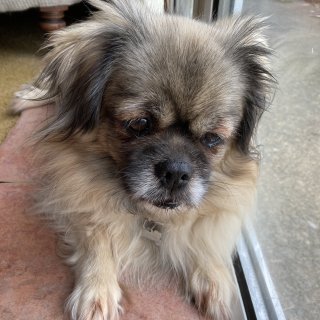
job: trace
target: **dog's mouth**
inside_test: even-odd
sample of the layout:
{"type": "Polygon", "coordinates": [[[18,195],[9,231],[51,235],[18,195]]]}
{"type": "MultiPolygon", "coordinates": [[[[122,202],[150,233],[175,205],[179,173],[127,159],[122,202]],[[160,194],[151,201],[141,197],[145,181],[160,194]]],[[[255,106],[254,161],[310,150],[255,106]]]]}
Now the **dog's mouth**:
{"type": "Polygon", "coordinates": [[[180,205],[179,204],[178,202],[170,201],[163,201],[159,202],[152,202],[153,205],[159,208],[165,209],[169,209],[171,210],[176,208],[180,205]]]}

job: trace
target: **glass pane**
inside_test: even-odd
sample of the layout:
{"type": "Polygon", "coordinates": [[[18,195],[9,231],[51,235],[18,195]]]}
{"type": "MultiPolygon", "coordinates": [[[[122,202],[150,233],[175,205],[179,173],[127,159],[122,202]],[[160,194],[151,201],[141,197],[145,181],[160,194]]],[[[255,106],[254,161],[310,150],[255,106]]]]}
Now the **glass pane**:
{"type": "Polygon", "coordinates": [[[258,14],[269,17],[268,24],[272,27],[267,31],[271,46],[275,51],[272,63],[273,72],[279,83],[275,97],[269,112],[264,113],[259,130],[259,140],[262,145],[263,154],[260,183],[258,189],[258,210],[255,221],[255,228],[273,280],[287,319],[320,320],[320,172],[319,168],[320,146],[320,6],[320,0],[301,1],[296,0],[245,0],[243,12],[249,14],[258,14]]]}

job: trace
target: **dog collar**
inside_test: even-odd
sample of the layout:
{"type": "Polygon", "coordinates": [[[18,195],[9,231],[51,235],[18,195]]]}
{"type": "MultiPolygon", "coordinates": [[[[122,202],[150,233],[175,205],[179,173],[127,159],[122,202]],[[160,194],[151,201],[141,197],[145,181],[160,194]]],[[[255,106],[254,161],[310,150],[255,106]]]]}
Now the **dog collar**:
{"type": "Polygon", "coordinates": [[[154,242],[155,242],[156,245],[159,246],[161,241],[163,229],[163,224],[158,222],[156,222],[148,218],[145,218],[143,222],[142,229],[142,236],[154,242]]]}

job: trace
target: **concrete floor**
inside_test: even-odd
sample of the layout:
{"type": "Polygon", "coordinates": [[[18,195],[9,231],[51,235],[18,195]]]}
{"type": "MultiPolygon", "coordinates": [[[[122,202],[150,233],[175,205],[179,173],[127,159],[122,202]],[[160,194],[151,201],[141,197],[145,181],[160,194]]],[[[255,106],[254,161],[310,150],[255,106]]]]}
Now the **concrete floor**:
{"type": "Polygon", "coordinates": [[[269,23],[272,27],[268,30],[271,45],[275,52],[272,65],[279,84],[272,106],[262,119],[259,134],[259,140],[262,145],[263,156],[260,183],[258,190],[258,210],[255,223],[255,227],[272,277],[287,319],[292,320],[313,320],[320,319],[320,174],[319,166],[320,144],[320,5],[313,6],[303,1],[288,0],[284,1],[268,0],[244,0],[244,13],[258,13],[264,16],[270,16],[269,23]]]}

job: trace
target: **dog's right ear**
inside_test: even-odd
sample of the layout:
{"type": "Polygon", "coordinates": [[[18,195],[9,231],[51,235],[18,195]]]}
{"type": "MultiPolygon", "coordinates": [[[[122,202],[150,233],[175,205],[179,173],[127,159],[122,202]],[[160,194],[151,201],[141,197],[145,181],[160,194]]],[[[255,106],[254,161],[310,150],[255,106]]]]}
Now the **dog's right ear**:
{"type": "Polygon", "coordinates": [[[37,100],[54,100],[58,110],[56,116],[43,130],[41,136],[47,138],[66,138],[76,133],[85,133],[95,128],[99,119],[103,95],[115,66],[121,57],[129,33],[128,31],[133,22],[129,15],[134,13],[130,8],[129,0],[120,6],[116,0],[112,4],[95,0],[90,2],[99,9],[89,21],[76,24],[54,33],[49,40],[47,46],[50,50],[45,59],[45,67],[34,84],[36,88],[40,88],[42,93],[38,96],[37,100]]]}
{"type": "Polygon", "coordinates": [[[241,122],[237,131],[237,139],[236,144],[240,152],[246,155],[256,154],[253,140],[259,119],[270,103],[270,99],[276,85],[276,81],[270,72],[270,58],[272,51],[268,45],[264,35],[266,27],[265,19],[257,17],[240,17],[231,19],[219,21],[215,24],[219,27],[217,32],[222,42],[227,56],[231,58],[232,63],[238,68],[240,76],[240,85],[244,87],[243,94],[243,113],[241,122]]]}

